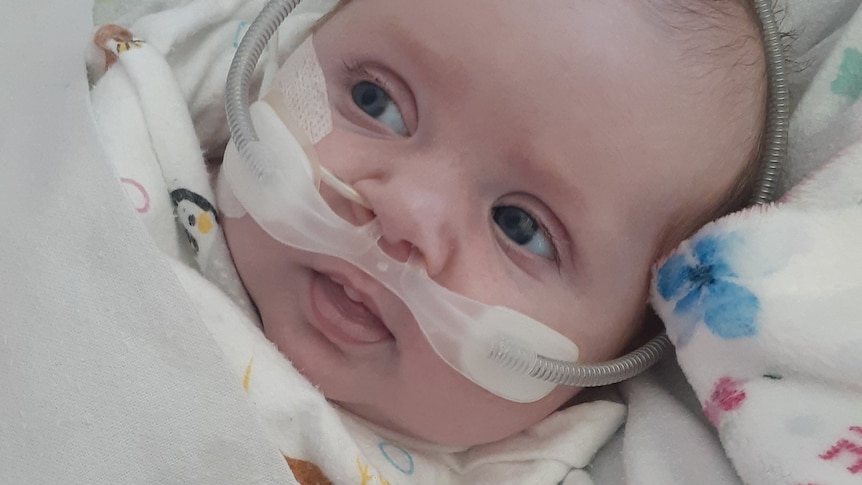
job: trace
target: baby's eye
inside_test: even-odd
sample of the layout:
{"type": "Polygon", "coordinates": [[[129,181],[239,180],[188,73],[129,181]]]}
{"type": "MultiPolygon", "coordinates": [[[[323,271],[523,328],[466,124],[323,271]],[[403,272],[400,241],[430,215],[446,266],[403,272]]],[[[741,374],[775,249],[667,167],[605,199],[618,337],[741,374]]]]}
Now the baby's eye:
{"type": "Polygon", "coordinates": [[[401,113],[397,106],[383,88],[369,81],[362,81],[353,86],[352,91],[352,97],[354,102],[361,110],[387,127],[395,133],[402,136],[407,136],[408,133],[407,128],[401,113]]]}
{"type": "Polygon", "coordinates": [[[536,219],[526,211],[516,206],[497,206],[492,211],[492,218],[505,236],[515,244],[543,258],[551,260],[555,259],[555,254],[551,239],[536,219]]]}

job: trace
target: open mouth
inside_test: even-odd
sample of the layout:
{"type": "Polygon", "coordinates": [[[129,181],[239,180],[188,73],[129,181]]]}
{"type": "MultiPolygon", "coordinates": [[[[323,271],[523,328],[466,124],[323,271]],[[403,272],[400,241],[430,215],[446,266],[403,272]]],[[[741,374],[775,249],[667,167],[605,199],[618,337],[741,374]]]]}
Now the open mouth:
{"type": "Polygon", "coordinates": [[[310,287],[310,298],[313,314],[311,320],[312,325],[331,341],[342,344],[355,345],[371,344],[394,338],[381,319],[372,301],[365,295],[344,279],[322,273],[314,272],[310,287]]]}

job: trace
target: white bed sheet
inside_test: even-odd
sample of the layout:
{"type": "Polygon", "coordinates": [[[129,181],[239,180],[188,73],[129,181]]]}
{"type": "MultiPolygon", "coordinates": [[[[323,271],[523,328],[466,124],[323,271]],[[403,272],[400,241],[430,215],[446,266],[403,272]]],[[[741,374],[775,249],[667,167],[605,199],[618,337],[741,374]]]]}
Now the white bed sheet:
{"type": "Polygon", "coordinates": [[[269,445],[234,380],[229,379],[220,352],[183,296],[172,270],[152,244],[102,154],[90,113],[83,52],[92,32],[92,1],[12,0],[0,5],[0,242],[0,484],[203,484],[207,483],[294,484],[282,457],[269,445]]]}

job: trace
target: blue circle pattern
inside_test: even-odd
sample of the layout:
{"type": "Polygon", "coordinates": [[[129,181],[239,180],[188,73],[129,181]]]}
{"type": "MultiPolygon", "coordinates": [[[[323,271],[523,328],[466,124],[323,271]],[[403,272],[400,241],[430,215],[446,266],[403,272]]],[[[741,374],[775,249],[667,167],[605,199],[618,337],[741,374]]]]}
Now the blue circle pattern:
{"type": "Polygon", "coordinates": [[[390,464],[402,473],[409,476],[413,474],[415,467],[413,457],[409,452],[398,446],[384,441],[380,441],[378,446],[382,454],[390,464]],[[390,452],[395,452],[405,459],[407,460],[406,466],[398,461],[402,461],[404,460],[394,460],[390,452]]]}

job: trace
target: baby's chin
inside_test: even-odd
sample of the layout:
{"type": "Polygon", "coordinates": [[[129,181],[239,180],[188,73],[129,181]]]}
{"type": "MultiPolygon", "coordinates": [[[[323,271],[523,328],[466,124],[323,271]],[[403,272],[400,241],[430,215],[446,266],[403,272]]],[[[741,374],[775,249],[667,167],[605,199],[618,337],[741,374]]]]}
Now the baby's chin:
{"type": "Polygon", "coordinates": [[[346,402],[330,401],[343,413],[347,414],[353,419],[362,423],[367,427],[372,429],[376,434],[398,443],[425,446],[437,446],[452,447],[454,452],[468,448],[478,443],[458,437],[454,440],[450,434],[442,433],[437,423],[431,422],[419,423],[415,422],[403,423],[372,405],[364,405],[346,402]]]}
{"type": "Polygon", "coordinates": [[[465,426],[451,426],[451,421],[459,421],[455,419],[449,419],[439,416],[426,415],[419,419],[414,418],[404,422],[372,406],[354,404],[334,401],[335,404],[354,418],[362,421],[380,435],[398,443],[422,447],[433,446],[450,448],[446,451],[454,452],[461,451],[474,446],[499,440],[506,436],[483,436],[476,432],[464,432],[465,426]]]}
{"type": "Polygon", "coordinates": [[[580,389],[560,387],[538,402],[525,404],[508,401],[480,390],[485,395],[479,400],[462,400],[459,404],[450,394],[442,393],[440,399],[425,400],[424,405],[394,402],[390,400],[378,403],[356,403],[327,398],[342,410],[370,425],[379,434],[400,442],[422,446],[442,446],[455,451],[502,440],[517,434],[538,423],[557,410],[569,406],[580,389]]]}

